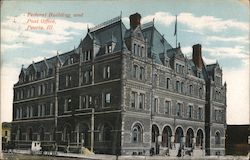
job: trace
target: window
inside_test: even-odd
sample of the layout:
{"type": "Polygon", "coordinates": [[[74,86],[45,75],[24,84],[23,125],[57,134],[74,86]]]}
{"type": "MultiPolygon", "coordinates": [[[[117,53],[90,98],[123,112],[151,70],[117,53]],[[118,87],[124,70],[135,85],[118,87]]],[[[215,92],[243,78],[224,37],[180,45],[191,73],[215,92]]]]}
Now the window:
{"type": "Polygon", "coordinates": [[[133,52],[136,56],[136,44],[134,44],[134,46],[133,50],[134,48],[133,52]]]}
{"type": "Polygon", "coordinates": [[[66,85],[65,83],[66,87],[71,86],[72,82],[71,83],[72,79],[72,76],[70,75],[66,75],[66,81],[65,79],[66,85]]]}
{"type": "Polygon", "coordinates": [[[142,142],[142,136],[143,134],[141,126],[138,124],[136,124],[132,129],[132,142],[134,143],[138,143],[142,142]]]}
{"type": "Polygon", "coordinates": [[[109,79],[110,77],[110,66],[104,66],[103,71],[103,79],[109,79]]]}
{"type": "Polygon", "coordinates": [[[92,98],[93,97],[89,95],[88,98],[88,107],[92,107],[93,103],[92,98]]]}
{"type": "Polygon", "coordinates": [[[111,131],[112,129],[110,125],[106,124],[104,124],[101,128],[101,135],[100,139],[103,141],[111,141],[111,137],[113,137],[111,135],[111,131]]]}
{"type": "Polygon", "coordinates": [[[44,104],[45,106],[45,115],[50,115],[51,110],[50,109],[50,104],[44,104]]]}
{"type": "Polygon", "coordinates": [[[22,110],[22,117],[25,118],[27,117],[27,107],[23,107],[22,110]]]}
{"type": "Polygon", "coordinates": [[[105,96],[105,107],[108,107],[111,103],[111,94],[110,93],[106,93],[105,96]]]}
{"type": "Polygon", "coordinates": [[[140,80],[143,80],[144,78],[144,74],[145,72],[143,67],[140,67],[140,75],[139,76],[140,80]]]}
{"type": "Polygon", "coordinates": [[[5,136],[8,136],[8,131],[5,131],[5,136]]]}
{"type": "Polygon", "coordinates": [[[184,84],[185,83],[181,82],[181,88],[180,86],[181,92],[182,94],[184,91],[184,84]]]}
{"type": "Polygon", "coordinates": [[[69,64],[73,64],[74,62],[74,58],[72,56],[69,60],[69,64]]]}
{"type": "Polygon", "coordinates": [[[199,89],[199,97],[202,98],[203,92],[203,88],[201,86],[199,89]]]}
{"type": "Polygon", "coordinates": [[[112,51],[112,44],[108,44],[110,45],[107,45],[107,49],[106,53],[111,53],[112,51]]]}
{"type": "Polygon", "coordinates": [[[218,132],[216,132],[215,137],[215,144],[219,145],[220,143],[220,133],[218,132]]]}
{"type": "Polygon", "coordinates": [[[180,82],[178,81],[176,81],[176,92],[180,92],[180,82]]]}
{"type": "Polygon", "coordinates": [[[87,51],[85,51],[83,55],[83,59],[84,61],[88,61],[91,60],[91,51],[89,50],[87,51]]]}
{"type": "Polygon", "coordinates": [[[64,102],[64,111],[67,112],[65,111],[70,111],[72,106],[70,105],[72,105],[72,101],[71,98],[66,98],[64,102]]]}
{"type": "Polygon", "coordinates": [[[144,47],[141,47],[140,54],[141,57],[144,57],[144,47]]]}
{"type": "Polygon", "coordinates": [[[176,114],[177,116],[181,116],[182,104],[181,103],[177,103],[176,114]]]}
{"type": "Polygon", "coordinates": [[[36,105],[37,106],[33,106],[33,117],[37,117],[38,115],[38,106],[36,105]]]}
{"type": "Polygon", "coordinates": [[[170,87],[170,78],[167,78],[166,87],[168,90],[170,87]]]}
{"type": "Polygon", "coordinates": [[[85,70],[84,77],[84,83],[89,83],[91,81],[92,71],[91,70],[87,70],[86,72],[85,70]]]}
{"type": "Polygon", "coordinates": [[[200,106],[198,109],[198,119],[202,120],[202,116],[203,112],[202,114],[202,108],[200,106]]]}
{"type": "Polygon", "coordinates": [[[158,98],[155,98],[154,101],[153,112],[152,110],[153,113],[158,112],[158,98]]]}
{"type": "Polygon", "coordinates": [[[193,93],[193,86],[191,85],[189,85],[189,94],[192,95],[193,93]]]}
{"type": "Polygon", "coordinates": [[[188,107],[188,118],[192,118],[193,107],[194,106],[190,105],[188,107]]]}
{"type": "Polygon", "coordinates": [[[80,97],[80,104],[79,105],[80,109],[87,108],[86,101],[86,97],[87,96],[83,95],[81,96],[80,97]]]}
{"type": "Polygon", "coordinates": [[[145,94],[140,93],[139,98],[139,109],[143,109],[144,108],[145,98],[145,94]]]}
{"type": "Polygon", "coordinates": [[[131,95],[131,107],[134,108],[135,108],[136,98],[136,92],[132,92],[131,95]]]}
{"type": "Polygon", "coordinates": [[[135,65],[133,67],[133,78],[137,78],[137,73],[138,67],[139,66],[135,65]]]}
{"type": "Polygon", "coordinates": [[[140,47],[141,46],[137,45],[137,54],[140,55],[140,47]]]}
{"type": "Polygon", "coordinates": [[[170,111],[171,102],[169,101],[165,101],[165,108],[164,113],[168,115],[169,115],[170,111]]]}
{"type": "Polygon", "coordinates": [[[35,89],[35,87],[31,87],[30,96],[33,97],[34,97],[35,89]]]}

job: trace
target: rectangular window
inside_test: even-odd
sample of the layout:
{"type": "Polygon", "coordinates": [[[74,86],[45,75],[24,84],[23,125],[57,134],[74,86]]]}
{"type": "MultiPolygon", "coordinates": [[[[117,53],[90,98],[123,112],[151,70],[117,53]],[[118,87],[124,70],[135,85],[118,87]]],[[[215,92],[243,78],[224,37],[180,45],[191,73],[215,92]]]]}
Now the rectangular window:
{"type": "Polygon", "coordinates": [[[133,52],[136,56],[136,44],[134,44],[134,48],[133,52]]]}
{"type": "Polygon", "coordinates": [[[193,106],[189,105],[188,108],[188,118],[192,118],[193,106]]]}
{"type": "Polygon", "coordinates": [[[158,98],[155,98],[154,101],[153,111],[151,112],[156,113],[158,112],[158,98]]]}
{"type": "Polygon", "coordinates": [[[176,92],[180,92],[180,82],[178,81],[176,81],[176,92]]]}
{"type": "Polygon", "coordinates": [[[135,65],[133,67],[133,77],[136,78],[137,78],[137,73],[138,67],[139,66],[135,65]]]}
{"type": "Polygon", "coordinates": [[[103,71],[103,79],[109,79],[110,77],[110,66],[104,66],[103,71]]]}
{"type": "Polygon", "coordinates": [[[202,116],[203,112],[202,114],[202,108],[199,107],[198,110],[198,119],[201,120],[202,120],[202,116]]]}
{"type": "Polygon", "coordinates": [[[170,87],[170,78],[167,78],[166,87],[168,90],[170,87]]]}
{"type": "Polygon", "coordinates": [[[67,111],[71,111],[71,108],[72,102],[71,98],[66,98],[64,102],[64,111],[66,112],[67,111]]]}
{"type": "Polygon", "coordinates": [[[79,104],[80,108],[80,109],[87,108],[87,99],[88,97],[84,95],[80,96],[80,106],[79,104]]]}
{"type": "Polygon", "coordinates": [[[33,107],[33,117],[37,117],[38,115],[38,106],[36,105],[34,106],[33,107]]]}
{"type": "Polygon", "coordinates": [[[144,51],[144,47],[141,47],[140,56],[143,57],[144,57],[144,53],[143,55],[144,51]]]}
{"type": "Polygon", "coordinates": [[[65,80],[66,84],[66,87],[71,86],[72,82],[72,76],[70,75],[66,75],[66,82],[65,80]]]}
{"type": "Polygon", "coordinates": [[[142,109],[144,108],[145,100],[145,94],[140,93],[139,98],[139,108],[142,109]]]}
{"type": "Polygon", "coordinates": [[[139,76],[141,81],[142,80],[144,79],[144,74],[145,72],[143,67],[140,67],[140,76],[139,76]]]}
{"type": "Polygon", "coordinates": [[[165,111],[164,109],[165,114],[169,115],[170,111],[170,107],[171,103],[170,101],[165,101],[165,111]]]}
{"type": "Polygon", "coordinates": [[[50,104],[44,104],[45,106],[45,115],[50,115],[51,110],[50,109],[50,104]]]}
{"type": "Polygon", "coordinates": [[[106,107],[110,106],[111,102],[111,94],[110,93],[106,93],[105,96],[105,107],[106,107]]]}
{"type": "Polygon", "coordinates": [[[112,51],[112,45],[111,44],[107,46],[107,53],[111,53],[112,51]]]}
{"type": "Polygon", "coordinates": [[[182,104],[181,103],[177,103],[176,114],[177,116],[181,116],[182,104]]]}
{"type": "Polygon", "coordinates": [[[135,108],[136,98],[136,92],[132,92],[131,95],[131,107],[134,108],[135,108]]]}
{"type": "Polygon", "coordinates": [[[193,93],[193,86],[191,85],[189,85],[189,94],[192,95],[193,93]]]}

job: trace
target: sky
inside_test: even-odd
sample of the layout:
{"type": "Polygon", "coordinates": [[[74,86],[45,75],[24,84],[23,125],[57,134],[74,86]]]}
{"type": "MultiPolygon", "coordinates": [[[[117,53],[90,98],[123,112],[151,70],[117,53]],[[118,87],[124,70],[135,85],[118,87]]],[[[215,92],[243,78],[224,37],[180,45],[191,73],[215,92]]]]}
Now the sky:
{"type": "Polygon", "coordinates": [[[34,61],[36,62],[55,55],[69,51],[78,46],[81,39],[85,37],[87,29],[118,16],[122,15],[122,20],[128,29],[129,26],[129,15],[137,12],[141,14],[142,18],[141,23],[149,22],[153,20],[157,29],[173,47],[175,44],[174,30],[175,20],[177,14],[177,24],[178,41],[184,54],[191,58],[192,46],[198,43],[202,45],[202,52],[203,58],[206,64],[210,64],[218,61],[223,70],[223,82],[227,82],[227,124],[249,124],[249,36],[249,0],[212,0],[208,1],[194,0],[184,1],[186,0],[160,0],[156,1],[138,0],[133,1],[127,0],[122,0],[118,1],[112,0],[74,1],[56,0],[58,1],[38,1],[22,0],[24,1],[3,0],[1,6],[1,121],[12,121],[13,85],[18,81],[18,77],[22,66],[26,67],[34,61]]]}

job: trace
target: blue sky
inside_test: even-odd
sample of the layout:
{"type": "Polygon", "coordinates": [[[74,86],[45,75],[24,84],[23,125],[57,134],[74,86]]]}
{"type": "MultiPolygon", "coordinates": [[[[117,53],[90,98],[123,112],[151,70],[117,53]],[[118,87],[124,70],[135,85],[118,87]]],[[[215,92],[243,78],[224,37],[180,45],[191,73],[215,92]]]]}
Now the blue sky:
{"type": "MultiPolygon", "coordinates": [[[[135,1],[125,0],[116,1],[102,0],[97,1],[3,1],[1,13],[1,92],[2,120],[5,121],[11,121],[11,116],[13,89],[12,91],[13,84],[17,82],[18,75],[22,64],[26,67],[33,61],[41,60],[45,57],[49,58],[58,52],[62,53],[70,50],[79,44],[81,38],[85,37],[87,26],[92,27],[105,21],[120,15],[122,11],[123,21],[128,28],[129,24],[128,16],[138,11],[142,16],[142,23],[146,23],[155,19],[155,26],[164,36],[171,45],[175,47],[174,27],[175,19],[175,15],[178,15],[178,41],[180,42],[182,50],[187,56],[191,55],[191,49],[192,45],[198,43],[202,44],[203,56],[206,63],[209,64],[218,61],[223,69],[224,79],[228,85],[228,107],[227,122],[231,124],[244,124],[249,123],[249,38],[249,12],[248,1],[226,0],[211,0],[206,2],[199,0],[191,0],[187,2],[183,0],[154,1],[145,1],[139,0],[135,1]],[[49,18],[55,20],[52,31],[42,30],[26,30],[28,25],[35,25],[27,22],[29,18],[38,19],[43,17],[29,17],[27,13],[59,13],[70,14],[71,18],[61,17],[49,18]],[[79,17],[74,17],[73,14],[83,14],[79,17]]],[[[37,25],[44,25],[40,23],[37,25]]]]}

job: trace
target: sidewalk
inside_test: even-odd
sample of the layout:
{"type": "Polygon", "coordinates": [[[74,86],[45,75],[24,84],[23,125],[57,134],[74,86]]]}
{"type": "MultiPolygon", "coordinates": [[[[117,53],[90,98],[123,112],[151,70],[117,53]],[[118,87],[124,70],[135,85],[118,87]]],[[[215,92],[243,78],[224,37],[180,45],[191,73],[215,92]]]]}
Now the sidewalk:
{"type": "MultiPolygon", "coordinates": [[[[56,157],[60,157],[75,158],[79,158],[85,160],[176,160],[180,159],[185,160],[249,160],[249,158],[245,156],[214,156],[196,157],[185,156],[183,157],[178,157],[160,156],[125,156],[125,155],[117,157],[113,155],[96,154],[92,155],[85,155],[70,153],[57,152],[56,157]]],[[[25,154],[31,154],[29,150],[13,150],[14,153],[25,154]]]]}

